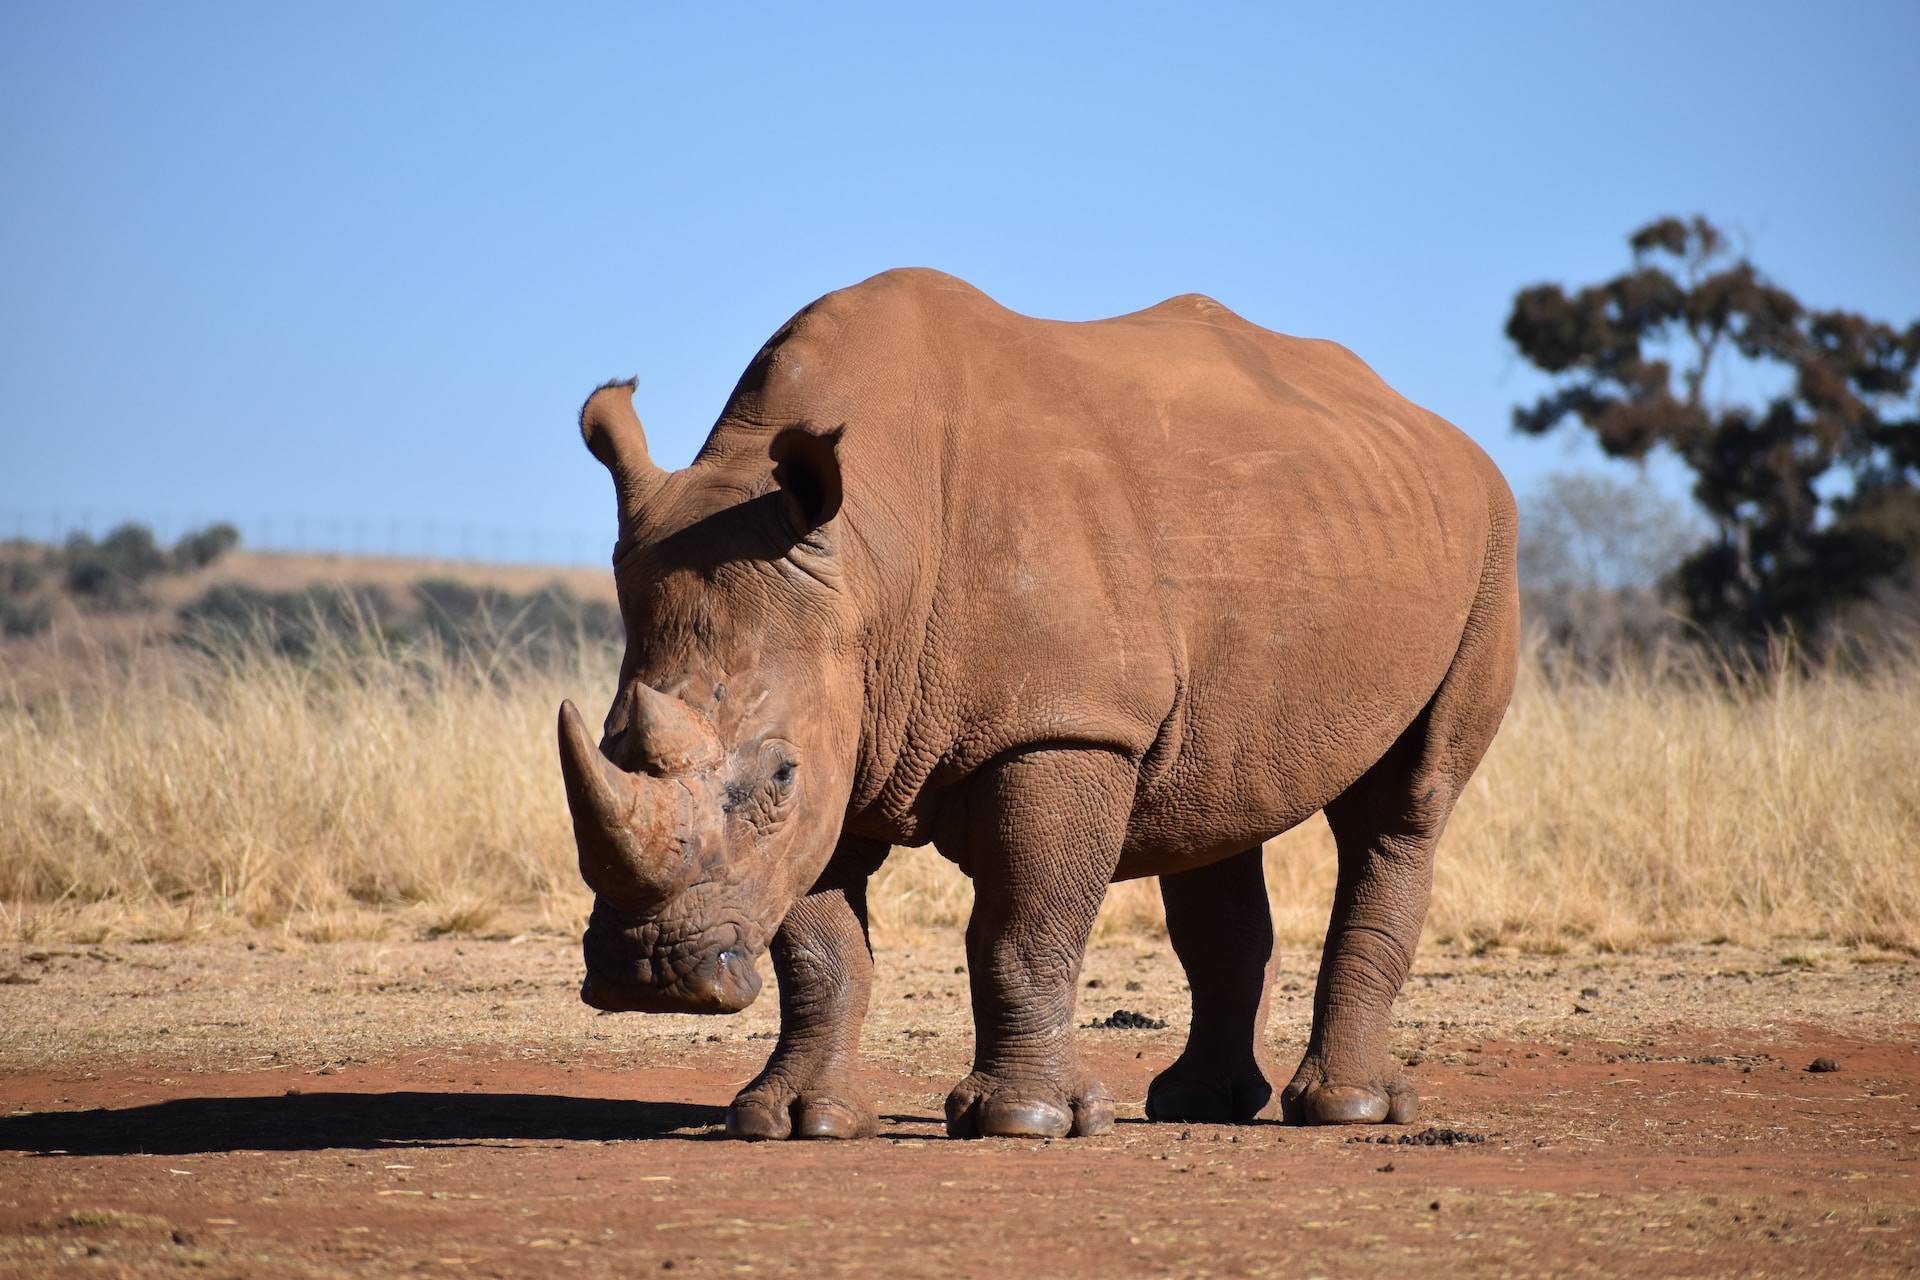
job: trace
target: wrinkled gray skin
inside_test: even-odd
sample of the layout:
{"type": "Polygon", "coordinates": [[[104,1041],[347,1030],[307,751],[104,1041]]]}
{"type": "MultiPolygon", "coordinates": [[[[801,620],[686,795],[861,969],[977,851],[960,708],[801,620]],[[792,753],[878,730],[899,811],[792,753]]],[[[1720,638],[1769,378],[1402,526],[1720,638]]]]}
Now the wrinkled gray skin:
{"type": "Polygon", "coordinates": [[[780,988],[782,1035],[768,1065],[728,1109],[728,1131],[745,1138],[864,1136],[877,1124],[853,1070],[871,979],[864,886],[891,846],[932,843],[975,880],[967,940],[976,1032],[974,1067],[947,1099],[948,1129],[959,1136],[1101,1133],[1112,1124],[1112,1098],[1079,1061],[1072,1032],[1079,960],[1108,883],[1159,876],[1172,940],[1194,993],[1187,1048],[1151,1084],[1146,1111],[1157,1121],[1409,1122],[1418,1104],[1389,1056],[1390,1010],[1412,960],[1444,822],[1498,726],[1513,684],[1517,644],[1513,501],[1492,463],[1458,430],[1400,398],[1343,348],[1268,332],[1193,294],[1117,319],[1071,325],[1017,316],[951,276],[898,270],[828,296],[797,315],[755,356],[693,464],[669,475],[650,462],[628,383],[601,388],[582,409],[582,434],[616,481],[620,530],[614,564],[628,647],[599,742],[566,704],[559,741],[583,875],[595,893],[582,998],[599,1009],[734,1012],[758,994],[757,957],[769,951],[780,988]],[[1274,947],[1258,846],[1319,811],[1338,843],[1338,880],[1304,1059],[1284,1086],[1263,1039],[1274,947]]]}

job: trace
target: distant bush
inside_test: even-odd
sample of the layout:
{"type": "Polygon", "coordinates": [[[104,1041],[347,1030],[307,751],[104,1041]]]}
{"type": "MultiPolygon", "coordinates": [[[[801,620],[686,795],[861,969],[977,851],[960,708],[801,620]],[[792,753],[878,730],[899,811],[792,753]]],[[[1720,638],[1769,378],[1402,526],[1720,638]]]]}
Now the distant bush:
{"type": "Polygon", "coordinates": [[[22,598],[9,594],[0,597],[0,635],[11,638],[37,634],[49,628],[52,617],[50,602],[43,596],[22,598]]]}
{"type": "Polygon", "coordinates": [[[207,567],[238,545],[240,538],[237,528],[230,523],[219,522],[185,534],[175,544],[172,554],[173,566],[177,572],[193,572],[207,567]]]}
{"type": "Polygon", "coordinates": [[[31,595],[38,591],[46,579],[46,570],[42,561],[26,558],[16,552],[0,564],[0,598],[15,600],[31,595]]]}
{"type": "Polygon", "coordinates": [[[0,551],[0,600],[0,637],[12,638],[37,634],[48,629],[52,620],[51,600],[45,590],[48,574],[42,553],[37,549],[15,544],[0,551]]]}
{"type": "Polygon", "coordinates": [[[375,647],[397,651],[429,645],[448,657],[489,666],[504,657],[545,664],[575,656],[581,648],[617,643],[622,634],[617,610],[601,602],[583,602],[559,582],[525,595],[441,578],[415,582],[403,602],[374,586],[317,587],[295,592],[272,592],[235,583],[217,584],[178,611],[183,642],[208,652],[236,651],[262,646],[279,655],[308,660],[327,650],[375,647]]]}
{"type": "Polygon", "coordinates": [[[290,592],[271,591],[236,582],[217,583],[177,611],[183,643],[207,652],[233,652],[263,648],[281,656],[309,660],[329,646],[383,642],[391,637],[395,611],[388,594],[374,586],[325,586],[290,592]]]}
{"type": "Polygon", "coordinates": [[[67,590],[83,607],[98,611],[112,611],[137,607],[145,603],[144,583],[171,567],[170,558],[157,544],[149,527],[127,522],[113,529],[98,543],[86,532],[74,532],[59,555],[67,590]]]}
{"type": "Polygon", "coordinates": [[[130,522],[117,526],[98,542],[84,530],[72,533],[63,546],[38,561],[17,556],[0,569],[0,585],[15,602],[37,590],[49,569],[58,575],[68,593],[80,607],[91,612],[117,612],[145,607],[149,602],[145,589],[152,579],[164,575],[190,573],[209,566],[237,545],[241,536],[232,524],[221,522],[185,533],[170,550],[161,547],[148,526],[130,522]]]}
{"type": "Polygon", "coordinates": [[[0,600],[17,601],[35,593],[46,581],[46,563],[29,557],[17,549],[12,549],[5,560],[0,560],[0,600]]]}
{"type": "Polygon", "coordinates": [[[623,634],[617,611],[601,601],[583,602],[563,583],[555,582],[526,595],[444,579],[426,579],[411,588],[426,632],[451,652],[483,659],[508,650],[539,661],[565,656],[585,643],[617,642],[623,634]]]}

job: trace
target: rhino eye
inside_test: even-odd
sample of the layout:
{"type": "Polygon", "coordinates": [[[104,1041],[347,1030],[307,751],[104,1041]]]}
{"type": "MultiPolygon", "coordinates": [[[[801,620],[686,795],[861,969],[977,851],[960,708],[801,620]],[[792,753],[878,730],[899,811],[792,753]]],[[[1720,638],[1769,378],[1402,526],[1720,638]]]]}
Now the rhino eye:
{"type": "Polygon", "coordinates": [[[774,771],[771,776],[773,783],[783,788],[790,786],[794,779],[798,765],[791,761],[783,761],[774,771]]]}

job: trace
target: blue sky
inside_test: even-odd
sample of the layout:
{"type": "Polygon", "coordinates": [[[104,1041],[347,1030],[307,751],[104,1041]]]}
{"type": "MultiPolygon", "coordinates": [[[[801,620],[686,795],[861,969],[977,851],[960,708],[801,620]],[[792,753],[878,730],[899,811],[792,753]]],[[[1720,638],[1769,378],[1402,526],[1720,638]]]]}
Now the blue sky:
{"type": "Polygon", "coordinates": [[[141,5],[21,3],[0,10],[0,537],[79,520],[237,518],[251,537],[364,546],[601,560],[613,536],[609,486],[574,435],[572,413],[594,383],[632,373],[658,460],[686,463],[757,344],[806,300],[892,265],[940,266],[1027,313],[1080,320],[1134,309],[1180,291],[1206,291],[1264,326],[1346,342],[1402,392],[1471,431],[1524,493],[1545,472],[1593,461],[1575,442],[1518,439],[1508,413],[1540,387],[1500,332],[1514,290],[1542,278],[1586,283],[1624,265],[1626,232],[1660,213],[1702,211],[1744,238],[1761,267],[1806,299],[1904,323],[1920,315],[1920,4],[1294,5],[141,5]]]}

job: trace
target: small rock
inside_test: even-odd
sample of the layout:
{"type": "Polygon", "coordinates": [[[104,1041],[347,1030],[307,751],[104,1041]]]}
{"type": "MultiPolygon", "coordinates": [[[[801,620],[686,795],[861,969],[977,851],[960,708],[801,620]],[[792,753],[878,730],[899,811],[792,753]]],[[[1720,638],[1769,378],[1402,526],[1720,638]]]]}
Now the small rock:
{"type": "Polygon", "coordinates": [[[39,983],[39,979],[31,977],[19,972],[11,972],[0,976],[0,984],[9,985],[35,985],[39,983]]]}
{"type": "Polygon", "coordinates": [[[1833,1058],[1821,1056],[1815,1059],[1804,1069],[1809,1073],[1829,1073],[1839,1071],[1839,1065],[1833,1058]]]}
{"type": "Polygon", "coordinates": [[[1164,1029],[1168,1026],[1166,1022],[1135,1011],[1119,1008],[1106,1018],[1092,1020],[1086,1026],[1091,1029],[1115,1029],[1126,1030],[1149,1029],[1164,1029]]]}
{"type": "Polygon", "coordinates": [[[1600,994],[1599,988],[1589,986],[1581,989],[1580,994],[1583,998],[1597,998],[1600,994]]]}
{"type": "Polygon", "coordinates": [[[1378,1167],[1377,1172],[1390,1173],[1395,1170],[1395,1166],[1393,1162],[1389,1161],[1388,1163],[1378,1167]]]}
{"type": "Polygon", "coordinates": [[[1125,983],[1124,988],[1127,992],[1139,992],[1144,990],[1144,986],[1141,982],[1134,980],[1130,980],[1125,983]]]}
{"type": "Polygon", "coordinates": [[[1103,985],[1102,980],[1098,978],[1091,978],[1086,981],[1085,985],[1087,989],[1100,989],[1103,985]]]}

